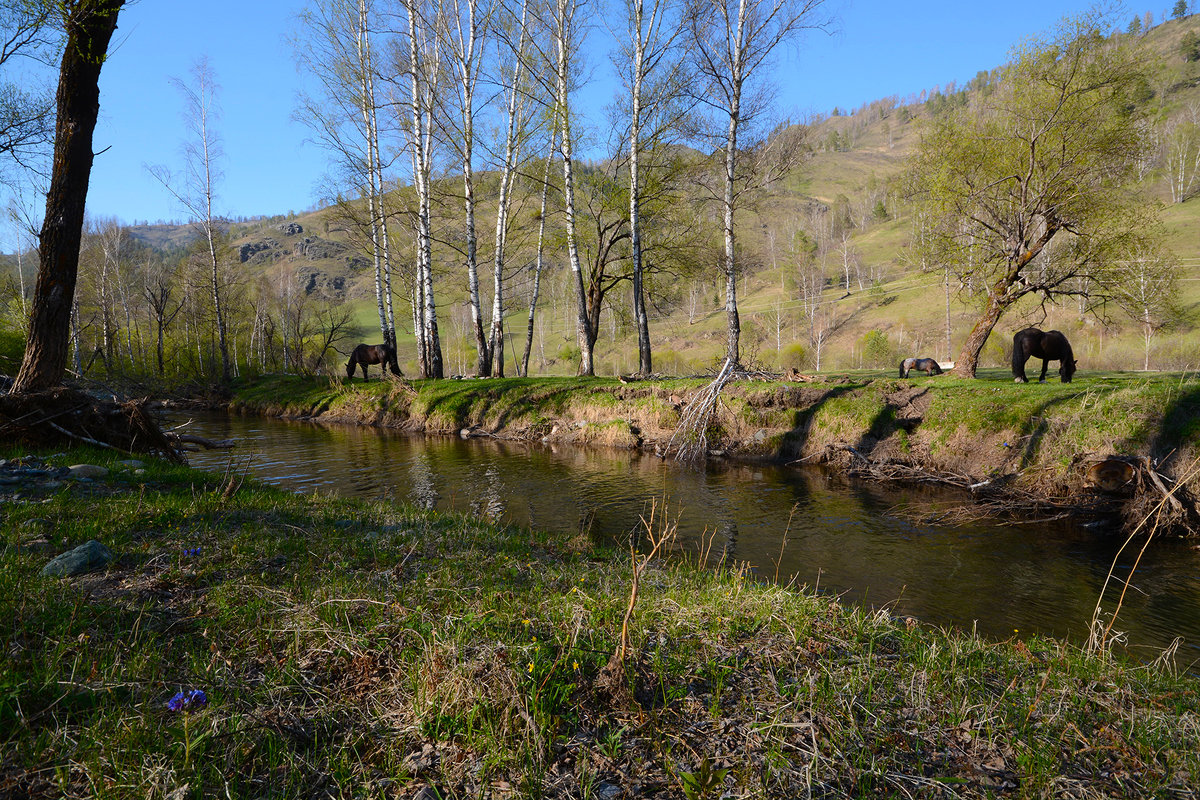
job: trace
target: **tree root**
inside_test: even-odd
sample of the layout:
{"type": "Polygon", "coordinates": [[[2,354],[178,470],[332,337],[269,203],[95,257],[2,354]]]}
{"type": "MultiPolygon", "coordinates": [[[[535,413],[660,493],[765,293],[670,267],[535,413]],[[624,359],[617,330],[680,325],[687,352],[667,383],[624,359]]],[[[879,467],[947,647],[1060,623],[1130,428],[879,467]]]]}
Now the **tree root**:
{"type": "Polygon", "coordinates": [[[120,403],[102,400],[77,390],[61,388],[26,394],[8,394],[0,396],[0,439],[23,446],[48,448],[86,444],[129,454],[140,453],[161,456],[177,463],[185,463],[185,458],[176,443],[172,442],[145,408],[146,400],[133,400],[120,403]]]}

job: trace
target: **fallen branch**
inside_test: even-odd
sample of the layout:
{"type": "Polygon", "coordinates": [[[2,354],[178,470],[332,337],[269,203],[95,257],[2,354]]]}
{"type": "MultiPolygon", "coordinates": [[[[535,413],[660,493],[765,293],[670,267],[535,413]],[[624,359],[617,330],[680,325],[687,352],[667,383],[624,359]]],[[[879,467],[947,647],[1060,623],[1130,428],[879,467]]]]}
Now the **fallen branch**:
{"type": "Polygon", "coordinates": [[[237,443],[236,439],[213,440],[193,434],[184,434],[169,432],[164,435],[177,447],[195,452],[197,448],[185,446],[189,445],[196,445],[205,449],[229,449],[235,447],[237,443]]]}

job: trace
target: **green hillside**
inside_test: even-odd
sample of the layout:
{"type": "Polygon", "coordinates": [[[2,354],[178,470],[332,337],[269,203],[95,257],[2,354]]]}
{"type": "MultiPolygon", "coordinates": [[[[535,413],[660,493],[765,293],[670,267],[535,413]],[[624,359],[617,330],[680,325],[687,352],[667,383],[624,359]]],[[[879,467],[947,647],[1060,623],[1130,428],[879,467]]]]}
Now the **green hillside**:
{"type": "MultiPolygon", "coordinates": [[[[906,250],[912,227],[894,180],[919,141],[924,122],[941,107],[958,101],[990,74],[984,71],[969,87],[948,86],[913,98],[883,98],[854,111],[818,119],[805,128],[809,156],[742,211],[739,236],[745,273],[739,286],[744,346],[750,361],[769,368],[815,370],[882,367],[907,354],[950,359],[976,316],[951,287],[949,309],[942,273],[911,262],[906,250]],[[803,301],[801,270],[823,275],[821,296],[803,301]],[[827,332],[817,354],[810,331],[816,316],[827,332]],[[804,254],[795,245],[802,240],[818,246],[804,254]]],[[[1180,271],[1180,318],[1146,345],[1137,326],[1114,309],[1102,320],[1065,305],[1049,307],[1047,317],[1033,302],[1002,320],[984,354],[983,365],[1004,364],[1008,332],[1031,323],[1061,329],[1074,340],[1082,369],[1140,369],[1147,355],[1152,369],[1188,369],[1197,366],[1189,345],[1200,303],[1200,199],[1173,204],[1158,156],[1152,156],[1143,179],[1148,196],[1162,205],[1168,243],[1180,271]]],[[[378,338],[372,260],[343,217],[353,203],[300,215],[235,223],[228,229],[232,259],[246,284],[265,276],[272,282],[291,281],[311,295],[352,304],[363,339],[378,338]]],[[[679,270],[651,279],[652,327],[657,371],[688,374],[711,366],[723,351],[725,328],[723,286],[712,259],[702,250],[679,270]]],[[[450,171],[440,182],[436,293],[447,368],[452,374],[473,372],[473,340],[469,331],[461,240],[461,181],[450,171]]],[[[1200,33],[1200,15],[1162,24],[1140,35],[1154,67],[1143,97],[1161,141],[1175,120],[1189,115],[1200,120],[1200,63],[1184,60],[1183,37],[1200,33]]],[[[574,373],[574,313],[560,232],[552,230],[531,364],[533,372],[574,373]]],[[[508,368],[524,346],[538,191],[528,182],[510,248],[508,368]]],[[[622,287],[610,293],[595,354],[598,374],[636,370],[636,335],[630,320],[628,290],[622,287]]],[[[393,283],[403,365],[414,370],[405,279],[414,252],[409,227],[398,212],[392,226],[393,283]]],[[[479,191],[480,276],[485,308],[490,306],[490,253],[495,175],[483,174],[479,191]]],[[[160,247],[179,247],[186,230],[132,229],[133,234],[160,247]]],[[[715,209],[698,207],[697,216],[720,237],[715,209]]],[[[403,188],[388,200],[397,212],[412,204],[403,188]]],[[[557,215],[549,219],[551,229],[562,226],[557,215]]]]}

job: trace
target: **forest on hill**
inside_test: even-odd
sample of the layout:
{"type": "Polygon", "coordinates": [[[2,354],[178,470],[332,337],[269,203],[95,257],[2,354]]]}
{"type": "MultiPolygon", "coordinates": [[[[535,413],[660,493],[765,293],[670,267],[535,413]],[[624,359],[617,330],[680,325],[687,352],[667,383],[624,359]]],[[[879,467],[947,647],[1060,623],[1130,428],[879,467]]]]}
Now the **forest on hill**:
{"type": "MultiPolygon", "coordinates": [[[[904,181],[925,137],[942,121],[978,108],[1002,86],[1009,64],[984,68],[966,85],[949,84],[801,121],[776,120],[763,105],[730,150],[720,104],[651,84],[633,113],[630,96],[610,131],[589,132],[611,143],[603,158],[571,157],[573,65],[536,43],[570,40],[573,19],[525,6],[525,25],[493,15],[473,29],[482,41],[504,42],[494,63],[469,59],[465,40],[426,20],[458,47],[453,74],[427,66],[422,38],[346,12],[348,4],[325,0],[309,9],[310,70],[325,77],[328,96],[308,98],[303,107],[330,151],[329,204],[302,214],[230,221],[201,214],[179,225],[125,225],[116,220],[91,220],[84,237],[71,342],[75,372],[174,382],[263,373],[337,374],[353,343],[394,338],[407,375],[699,373],[735,351],[745,364],[772,370],[817,371],[890,367],[907,355],[954,359],[984,304],[981,287],[950,263],[935,263],[917,246],[929,224],[904,181]],[[410,101],[398,110],[375,99],[387,90],[410,101]]],[[[1151,309],[1099,293],[1032,294],[1013,304],[982,349],[981,364],[1005,364],[1012,331],[1035,323],[1071,336],[1082,369],[1188,369],[1196,366],[1187,342],[1198,322],[1200,190],[1200,17],[1181,13],[1166,22],[1137,14],[1107,35],[1104,47],[1137,46],[1143,68],[1129,94],[1128,113],[1137,117],[1142,135],[1126,188],[1161,224],[1158,295],[1170,300],[1151,309]]],[[[665,85],[686,77],[713,98],[730,89],[725,73],[707,74],[683,57],[707,36],[701,21],[667,16],[645,34],[665,85]]],[[[37,259],[33,250],[3,257],[0,372],[16,371],[37,259]]],[[[202,184],[189,197],[219,191],[202,184]]]]}

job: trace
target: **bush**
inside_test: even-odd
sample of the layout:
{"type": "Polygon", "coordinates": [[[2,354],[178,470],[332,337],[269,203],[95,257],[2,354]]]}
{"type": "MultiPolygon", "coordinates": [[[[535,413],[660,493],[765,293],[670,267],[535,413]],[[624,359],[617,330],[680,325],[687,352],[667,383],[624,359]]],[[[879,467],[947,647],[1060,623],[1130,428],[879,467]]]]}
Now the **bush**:
{"type": "Polygon", "coordinates": [[[779,356],[779,367],[784,370],[794,369],[799,370],[805,369],[809,363],[809,355],[806,347],[801,342],[794,342],[784,347],[779,356]]]}
{"type": "Polygon", "coordinates": [[[861,355],[863,367],[880,368],[890,366],[896,359],[895,350],[885,334],[878,330],[870,330],[858,340],[858,348],[861,355]]]}

